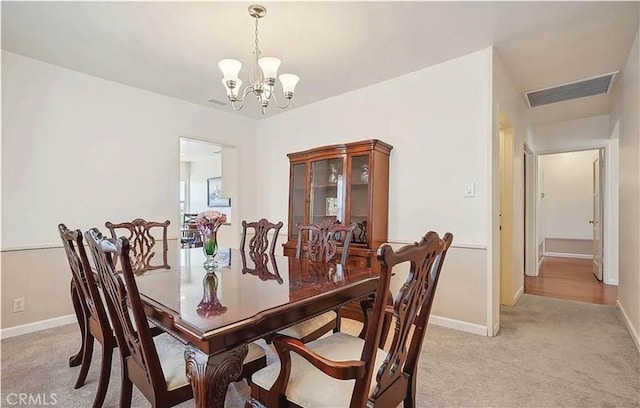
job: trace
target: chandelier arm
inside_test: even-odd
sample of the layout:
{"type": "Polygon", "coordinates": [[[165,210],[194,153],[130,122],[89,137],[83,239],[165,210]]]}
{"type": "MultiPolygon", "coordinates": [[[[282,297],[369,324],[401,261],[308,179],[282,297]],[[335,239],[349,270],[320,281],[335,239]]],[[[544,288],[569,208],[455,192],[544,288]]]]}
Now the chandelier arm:
{"type": "Polygon", "coordinates": [[[279,108],[284,109],[288,108],[290,104],[291,100],[292,99],[287,99],[287,101],[285,105],[281,105],[278,100],[276,94],[273,89],[275,87],[271,87],[271,94],[273,97],[275,103],[279,108]]]}
{"type": "Polygon", "coordinates": [[[244,89],[241,97],[230,97],[229,95],[228,99],[232,102],[244,102],[244,101],[246,97],[250,92],[254,92],[254,90],[252,86],[249,85],[244,88],[244,89]]]}
{"type": "Polygon", "coordinates": [[[242,109],[244,105],[244,99],[239,101],[240,102],[239,106],[236,106],[236,101],[231,100],[231,105],[234,110],[234,111],[238,111],[242,109]]]}
{"type": "Polygon", "coordinates": [[[244,90],[242,96],[241,100],[244,101],[246,97],[249,93],[255,92],[253,86],[251,86],[247,85],[244,90]]]}

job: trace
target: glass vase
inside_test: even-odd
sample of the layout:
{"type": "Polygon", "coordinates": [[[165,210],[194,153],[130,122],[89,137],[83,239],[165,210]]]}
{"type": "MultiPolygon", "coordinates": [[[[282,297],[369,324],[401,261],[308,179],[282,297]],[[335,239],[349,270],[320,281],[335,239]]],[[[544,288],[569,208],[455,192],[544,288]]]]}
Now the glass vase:
{"type": "Polygon", "coordinates": [[[206,259],[203,265],[206,271],[213,271],[218,267],[216,257],[218,250],[217,235],[217,231],[213,231],[208,229],[201,229],[200,233],[202,240],[203,246],[202,246],[206,259]]]}
{"type": "Polygon", "coordinates": [[[363,164],[362,167],[362,171],[360,176],[360,180],[365,183],[367,183],[369,179],[369,165],[367,164],[363,164]]]}
{"type": "Polygon", "coordinates": [[[336,184],[338,180],[338,178],[337,169],[335,164],[330,164],[330,174],[328,180],[329,183],[332,184],[336,184]]]}

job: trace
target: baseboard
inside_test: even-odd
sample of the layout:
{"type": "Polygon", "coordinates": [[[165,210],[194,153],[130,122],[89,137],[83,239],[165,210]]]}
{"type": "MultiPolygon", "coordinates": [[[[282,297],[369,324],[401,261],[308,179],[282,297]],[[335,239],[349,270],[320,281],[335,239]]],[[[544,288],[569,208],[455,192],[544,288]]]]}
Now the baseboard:
{"type": "Polygon", "coordinates": [[[7,328],[0,330],[0,338],[3,339],[9,338],[38,331],[61,326],[77,322],[75,314],[66,315],[58,317],[20,325],[7,328]]]}
{"type": "Polygon", "coordinates": [[[429,318],[429,323],[439,326],[453,329],[466,332],[484,336],[488,336],[487,327],[459,320],[439,316],[431,314],[429,318]]]}
{"type": "Polygon", "coordinates": [[[522,286],[517,292],[514,297],[513,300],[513,305],[517,304],[518,301],[522,294],[523,294],[524,290],[524,286],[522,286]]]}
{"type": "Polygon", "coordinates": [[[593,255],[585,254],[573,254],[569,253],[549,252],[544,252],[543,255],[545,257],[557,257],[564,258],[585,259],[593,259],[593,255]]]}
{"type": "Polygon", "coordinates": [[[635,329],[628,316],[625,310],[618,299],[616,302],[617,309],[629,332],[639,352],[640,350],[640,337],[638,333],[635,329]]]}
{"type": "Polygon", "coordinates": [[[542,257],[538,260],[536,274],[533,276],[538,276],[540,272],[540,269],[542,265],[544,258],[542,257]]]}

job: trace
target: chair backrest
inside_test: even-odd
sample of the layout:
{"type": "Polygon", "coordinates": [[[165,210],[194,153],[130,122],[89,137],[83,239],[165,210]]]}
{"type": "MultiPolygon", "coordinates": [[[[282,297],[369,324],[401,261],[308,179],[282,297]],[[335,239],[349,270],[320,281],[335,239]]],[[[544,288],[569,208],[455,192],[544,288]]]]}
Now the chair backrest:
{"type": "Polygon", "coordinates": [[[115,224],[106,221],[105,227],[109,229],[111,233],[111,237],[115,242],[117,234],[117,230],[125,230],[128,234],[127,238],[131,245],[132,263],[132,267],[136,274],[142,273],[149,270],[162,269],[170,269],[167,258],[168,253],[167,229],[171,221],[159,222],[148,221],[138,218],[130,222],[126,222],[115,224]],[[162,239],[162,264],[151,265],[153,258],[156,254],[157,248],[156,243],[157,239],[154,235],[153,228],[161,229],[162,239]]]}
{"type": "Polygon", "coordinates": [[[197,219],[198,214],[196,213],[186,213],[184,214],[183,215],[183,227],[187,227],[190,224],[195,224],[197,219]]]}
{"type": "MultiPolygon", "coordinates": [[[[391,388],[400,377],[411,377],[415,374],[437,285],[446,254],[453,240],[453,235],[447,232],[441,240],[436,232],[430,231],[419,242],[403,247],[396,252],[388,245],[384,244],[379,248],[377,256],[381,266],[381,278],[390,274],[393,266],[406,262],[411,263],[407,279],[399,291],[394,302],[393,311],[395,333],[387,357],[378,371],[376,377],[377,385],[370,398],[375,399],[391,388]]],[[[364,357],[368,347],[378,347],[379,335],[376,339],[370,328],[366,335],[364,357]]],[[[379,325],[386,304],[377,304],[379,300],[376,296],[373,314],[379,325]]]]}
{"type": "Polygon", "coordinates": [[[82,308],[87,315],[84,317],[94,319],[100,326],[101,330],[106,333],[111,333],[111,328],[103,302],[98,290],[97,283],[88,260],[83,241],[82,232],[79,230],[71,230],[67,228],[65,224],[59,224],[58,229],[72,274],[72,278],[75,285],[82,308]]]}
{"type": "Polygon", "coordinates": [[[153,395],[159,393],[166,392],[166,384],[152,335],[149,327],[135,279],[130,259],[130,247],[128,239],[123,237],[117,240],[106,238],[94,227],[85,234],[97,270],[120,351],[126,363],[130,378],[148,399],[153,401],[153,395]],[[115,270],[113,260],[116,256],[119,260],[124,281],[115,270]],[[131,321],[132,314],[135,324],[131,321]]]}
{"type": "Polygon", "coordinates": [[[247,222],[243,220],[242,225],[243,229],[242,238],[240,249],[242,251],[248,250],[249,252],[264,253],[274,254],[276,242],[278,238],[279,231],[282,227],[284,223],[280,222],[274,224],[263,218],[256,222],[247,222]],[[250,239],[248,243],[249,248],[245,248],[247,236],[247,228],[253,228],[255,234],[250,239]],[[273,229],[273,235],[269,243],[269,232],[273,229]]]}
{"type": "Polygon", "coordinates": [[[331,219],[325,219],[322,223],[316,224],[300,224],[297,226],[298,230],[298,239],[296,249],[296,257],[301,258],[303,254],[304,231],[308,231],[308,238],[306,242],[306,258],[312,261],[321,262],[334,262],[334,258],[337,254],[338,246],[342,244],[342,252],[340,262],[343,265],[347,263],[349,246],[351,242],[351,238],[356,226],[354,223],[348,226],[342,225],[339,221],[335,221],[331,219]]]}

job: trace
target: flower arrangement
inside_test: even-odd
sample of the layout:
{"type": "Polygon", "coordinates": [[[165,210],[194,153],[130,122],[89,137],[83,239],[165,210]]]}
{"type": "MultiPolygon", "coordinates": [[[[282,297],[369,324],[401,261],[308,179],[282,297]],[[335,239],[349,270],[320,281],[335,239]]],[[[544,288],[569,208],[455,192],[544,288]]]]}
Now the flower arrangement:
{"type": "Polygon", "coordinates": [[[226,222],[226,215],[216,211],[205,211],[200,213],[199,213],[196,219],[196,226],[202,237],[204,253],[208,256],[215,256],[218,248],[217,241],[217,232],[220,226],[226,222]]]}

